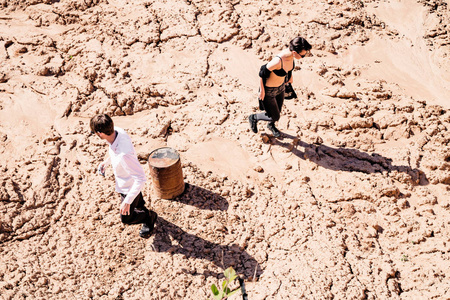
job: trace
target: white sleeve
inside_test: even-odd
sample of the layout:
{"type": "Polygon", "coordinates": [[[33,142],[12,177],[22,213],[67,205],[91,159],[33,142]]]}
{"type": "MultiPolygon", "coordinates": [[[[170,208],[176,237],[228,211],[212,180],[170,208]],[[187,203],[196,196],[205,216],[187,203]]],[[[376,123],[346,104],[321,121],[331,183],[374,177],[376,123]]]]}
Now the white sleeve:
{"type": "Polygon", "coordinates": [[[111,157],[109,156],[104,160],[103,164],[104,162],[105,167],[109,166],[111,163],[111,157]]]}
{"type": "Polygon", "coordinates": [[[142,190],[146,181],[146,176],[144,171],[136,156],[132,154],[125,154],[122,159],[122,163],[123,167],[127,170],[134,181],[132,186],[130,190],[124,200],[124,203],[131,204],[136,197],[142,190]]]}

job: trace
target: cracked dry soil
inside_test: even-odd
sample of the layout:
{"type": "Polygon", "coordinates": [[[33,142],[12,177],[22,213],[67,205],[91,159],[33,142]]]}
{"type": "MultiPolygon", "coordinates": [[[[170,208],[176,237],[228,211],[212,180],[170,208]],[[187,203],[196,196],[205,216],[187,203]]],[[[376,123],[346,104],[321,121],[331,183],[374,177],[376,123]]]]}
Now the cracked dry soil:
{"type": "Polygon", "coordinates": [[[450,299],[450,240],[450,106],[448,101],[450,70],[449,13],[447,0],[391,1],[367,0],[335,1],[225,0],[221,1],[6,0],[0,1],[0,256],[0,299],[211,299],[210,285],[223,279],[223,270],[232,265],[244,280],[249,299],[450,299]],[[180,152],[187,190],[173,201],[155,198],[149,179],[143,192],[148,205],[160,215],[154,236],[146,240],[138,238],[138,226],[123,226],[120,222],[112,172],[108,169],[105,178],[96,175],[95,169],[107,151],[104,142],[89,134],[89,120],[95,113],[107,113],[130,134],[148,177],[147,156],[156,147],[171,146],[180,152]],[[284,134],[279,140],[272,137],[262,123],[256,136],[249,129],[247,116],[257,110],[258,67],[273,56],[298,34],[313,44],[312,56],[297,62],[293,84],[299,99],[286,101],[278,127],[284,134]]]}

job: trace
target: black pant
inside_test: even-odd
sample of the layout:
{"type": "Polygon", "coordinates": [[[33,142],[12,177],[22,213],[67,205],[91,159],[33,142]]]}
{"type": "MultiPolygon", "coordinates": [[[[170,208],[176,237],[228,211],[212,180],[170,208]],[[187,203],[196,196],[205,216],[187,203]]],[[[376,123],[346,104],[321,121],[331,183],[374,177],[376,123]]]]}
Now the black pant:
{"type": "MultiPolygon", "coordinates": [[[[145,206],[145,201],[144,201],[142,193],[139,193],[133,201],[130,206],[130,211],[129,215],[124,215],[120,214],[121,220],[124,224],[138,224],[147,222],[149,217],[149,211],[145,206]]],[[[121,198],[121,203],[122,203],[126,196],[125,194],[120,194],[121,198]]]]}
{"type": "Polygon", "coordinates": [[[256,119],[257,121],[261,120],[270,122],[272,123],[280,119],[280,113],[284,102],[285,86],[284,82],[281,86],[277,87],[265,87],[265,96],[263,100],[265,109],[265,113],[256,114],[256,119]]]}

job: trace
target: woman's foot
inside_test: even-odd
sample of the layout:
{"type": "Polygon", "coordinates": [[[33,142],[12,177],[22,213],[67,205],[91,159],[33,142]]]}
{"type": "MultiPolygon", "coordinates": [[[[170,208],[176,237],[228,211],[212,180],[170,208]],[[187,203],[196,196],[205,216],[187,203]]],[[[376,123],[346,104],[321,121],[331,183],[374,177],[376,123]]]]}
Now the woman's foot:
{"type": "Polygon", "coordinates": [[[276,128],[274,123],[268,123],[267,128],[268,128],[272,131],[273,135],[273,136],[277,138],[281,136],[281,132],[276,128]]]}
{"type": "Polygon", "coordinates": [[[255,133],[259,132],[258,131],[257,127],[257,123],[256,116],[253,114],[251,114],[248,118],[250,124],[251,130],[255,133]]]}

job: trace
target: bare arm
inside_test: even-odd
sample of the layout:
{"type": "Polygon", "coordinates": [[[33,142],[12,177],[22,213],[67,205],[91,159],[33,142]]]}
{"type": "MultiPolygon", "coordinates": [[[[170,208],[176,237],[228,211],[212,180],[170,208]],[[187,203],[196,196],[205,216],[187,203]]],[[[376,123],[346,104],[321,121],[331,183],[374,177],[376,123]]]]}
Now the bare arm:
{"type": "MultiPolygon", "coordinates": [[[[266,67],[269,71],[273,71],[275,69],[279,68],[280,65],[281,67],[281,62],[280,58],[273,58],[266,66],[266,67]]],[[[265,96],[264,83],[263,77],[262,79],[260,76],[259,87],[259,99],[263,100],[265,96]]],[[[268,79],[267,77],[266,81],[268,79]]]]}
{"type": "Polygon", "coordinates": [[[261,78],[260,77],[260,82],[259,95],[259,99],[263,100],[265,96],[265,92],[263,79],[261,78]]]}
{"type": "Polygon", "coordinates": [[[267,65],[267,70],[268,68],[271,72],[272,71],[276,69],[280,69],[281,67],[281,59],[278,57],[276,57],[272,59],[267,65]]]}

